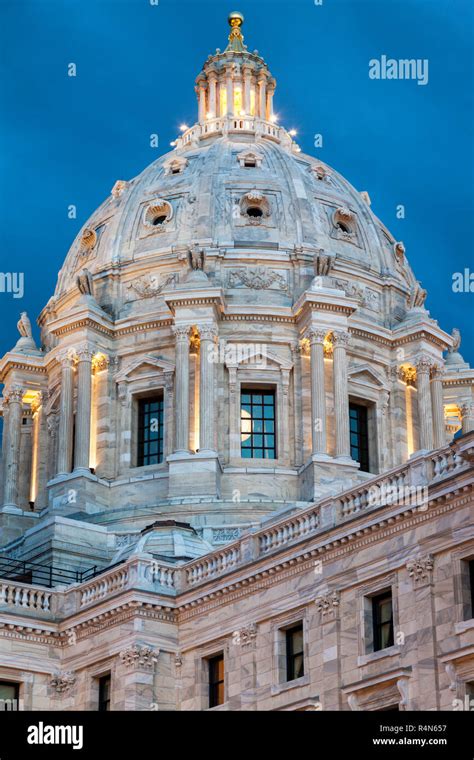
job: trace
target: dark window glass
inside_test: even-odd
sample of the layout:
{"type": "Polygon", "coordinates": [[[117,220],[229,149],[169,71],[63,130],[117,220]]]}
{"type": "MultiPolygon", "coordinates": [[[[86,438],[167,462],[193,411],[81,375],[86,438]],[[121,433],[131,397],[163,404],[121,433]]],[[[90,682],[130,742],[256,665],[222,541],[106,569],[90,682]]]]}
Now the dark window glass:
{"type": "Polygon", "coordinates": [[[263,391],[243,390],[241,396],[241,456],[247,458],[261,458],[276,459],[275,412],[275,393],[270,391],[263,391]]]}
{"type": "Polygon", "coordinates": [[[224,657],[222,653],[213,657],[208,660],[209,676],[209,707],[211,708],[220,705],[224,703],[224,657]]]}
{"type": "Polygon", "coordinates": [[[365,472],[369,471],[368,431],[367,412],[367,407],[355,404],[349,404],[350,435],[351,457],[360,463],[360,469],[365,472]]]}
{"type": "Polygon", "coordinates": [[[258,218],[263,216],[263,212],[261,208],[257,207],[249,207],[247,210],[247,214],[248,216],[258,218]]]}
{"type": "Polygon", "coordinates": [[[392,596],[391,591],[386,591],[372,598],[373,632],[374,651],[378,651],[394,645],[393,628],[393,615],[392,596]]]}
{"type": "Polygon", "coordinates": [[[110,673],[99,678],[99,692],[98,711],[110,711],[111,682],[111,678],[110,673]]]}
{"type": "Polygon", "coordinates": [[[18,709],[19,691],[19,684],[14,682],[4,681],[0,681],[0,700],[2,701],[0,704],[0,709],[10,709],[14,710],[18,709]]]}
{"type": "Polygon", "coordinates": [[[470,617],[474,619],[474,560],[470,560],[468,564],[469,564],[469,572],[470,594],[470,600],[471,604],[470,617]]]}
{"type": "Polygon", "coordinates": [[[164,404],[162,395],[140,399],[138,403],[138,439],[137,466],[141,466],[157,464],[163,461],[164,427],[164,404]]]}
{"type": "Polygon", "coordinates": [[[167,220],[167,216],[165,215],[159,215],[153,219],[153,225],[155,226],[159,226],[164,224],[167,220]]]}
{"type": "Polygon", "coordinates": [[[291,681],[304,676],[304,660],[303,637],[303,627],[301,623],[286,631],[286,655],[287,677],[287,681],[291,681]]]}

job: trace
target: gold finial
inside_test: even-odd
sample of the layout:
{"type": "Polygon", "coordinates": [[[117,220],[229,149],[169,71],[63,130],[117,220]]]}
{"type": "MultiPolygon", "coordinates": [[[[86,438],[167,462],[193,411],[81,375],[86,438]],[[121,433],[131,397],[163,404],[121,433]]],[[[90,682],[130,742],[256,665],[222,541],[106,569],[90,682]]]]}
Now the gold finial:
{"type": "Polygon", "coordinates": [[[241,32],[241,26],[243,25],[244,19],[243,14],[237,11],[232,11],[228,17],[228,22],[231,28],[231,31],[229,37],[229,44],[227,50],[232,50],[236,52],[242,52],[246,49],[243,43],[243,36],[241,32]]]}
{"type": "Polygon", "coordinates": [[[231,27],[241,27],[244,21],[244,17],[243,14],[237,11],[234,11],[229,14],[228,18],[228,22],[231,27]]]}

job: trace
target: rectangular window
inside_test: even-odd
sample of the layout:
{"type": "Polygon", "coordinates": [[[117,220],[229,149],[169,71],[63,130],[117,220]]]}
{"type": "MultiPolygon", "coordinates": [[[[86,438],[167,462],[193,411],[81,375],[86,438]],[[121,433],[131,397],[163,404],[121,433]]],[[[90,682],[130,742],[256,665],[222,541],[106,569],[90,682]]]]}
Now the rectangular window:
{"type": "Polygon", "coordinates": [[[215,707],[224,703],[224,657],[222,653],[213,657],[208,660],[209,678],[209,708],[215,707]]]}
{"type": "Polygon", "coordinates": [[[255,458],[276,459],[275,395],[275,391],[242,389],[241,394],[241,456],[247,458],[255,458]]]}
{"type": "Polygon", "coordinates": [[[163,462],[164,434],[164,405],[163,394],[155,396],[139,399],[138,404],[138,437],[137,466],[143,466],[157,464],[163,462]]]}
{"type": "Polygon", "coordinates": [[[111,691],[111,678],[110,673],[99,678],[99,688],[98,711],[110,711],[111,691]]]}
{"type": "Polygon", "coordinates": [[[0,681],[0,709],[6,709],[15,710],[19,709],[18,705],[19,701],[19,684],[15,682],[5,681],[0,681]]]}
{"type": "Polygon", "coordinates": [[[469,566],[469,580],[470,588],[469,586],[470,596],[470,618],[474,618],[474,560],[469,560],[468,564],[469,566]]]}
{"type": "Polygon", "coordinates": [[[360,463],[360,469],[365,472],[369,471],[368,425],[367,408],[365,406],[351,403],[349,408],[351,458],[360,463]]]}
{"type": "Polygon", "coordinates": [[[286,630],[286,661],[287,681],[291,681],[304,676],[304,653],[303,630],[303,626],[301,623],[286,630]]]}
{"type": "Polygon", "coordinates": [[[373,651],[379,651],[394,645],[393,626],[393,613],[392,594],[390,589],[376,596],[372,597],[373,644],[373,651]]]}

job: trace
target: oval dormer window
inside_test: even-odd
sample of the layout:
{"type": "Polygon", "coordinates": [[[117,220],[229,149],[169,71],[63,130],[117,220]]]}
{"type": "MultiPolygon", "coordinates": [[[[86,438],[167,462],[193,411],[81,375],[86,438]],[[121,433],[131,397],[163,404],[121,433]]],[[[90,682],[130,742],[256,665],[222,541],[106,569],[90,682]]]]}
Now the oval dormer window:
{"type": "Polygon", "coordinates": [[[169,202],[162,199],[157,199],[157,200],[149,204],[144,213],[144,225],[158,230],[163,229],[171,219],[173,214],[173,210],[171,205],[169,202]]]}

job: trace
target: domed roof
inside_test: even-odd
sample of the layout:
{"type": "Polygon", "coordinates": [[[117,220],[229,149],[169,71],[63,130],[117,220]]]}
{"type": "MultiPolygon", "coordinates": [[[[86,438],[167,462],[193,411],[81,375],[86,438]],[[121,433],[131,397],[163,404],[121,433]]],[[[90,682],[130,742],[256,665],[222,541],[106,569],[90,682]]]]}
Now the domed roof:
{"type": "MultiPolygon", "coordinates": [[[[74,242],[60,272],[53,302],[56,306],[66,294],[76,293],[80,274],[91,275],[98,303],[116,319],[129,314],[127,295],[139,288],[145,298],[181,281],[179,270],[193,245],[211,256],[226,257],[229,251],[259,249],[271,261],[291,257],[296,251],[313,257],[323,252],[335,260],[376,277],[392,277],[409,293],[418,287],[405,258],[403,244],[398,244],[373,213],[367,193],[357,191],[343,176],[320,160],[302,153],[292,133],[277,125],[273,110],[273,94],[276,84],[259,52],[248,53],[241,34],[242,14],[231,14],[229,47],[208,58],[196,81],[199,106],[199,121],[176,140],[171,151],[156,160],[134,179],[117,181],[108,198],[87,221],[74,242]],[[138,266],[144,275],[136,287],[133,282],[123,282],[121,303],[116,293],[112,310],[103,280],[112,275],[122,278],[138,266]],[[158,282],[147,282],[146,269],[153,261],[163,273],[158,282]]],[[[287,300],[295,301],[299,293],[287,293],[287,300]]],[[[222,284],[211,266],[210,278],[222,284]]]]}
{"type": "Polygon", "coordinates": [[[175,520],[163,520],[154,522],[136,535],[136,540],[119,549],[113,559],[113,563],[119,562],[137,554],[150,554],[156,559],[161,559],[169,561],[191,560],[202,556],[212,550],[212,546],[201,538],[191,526],[187,523],[176,522],[175,520]]]}

